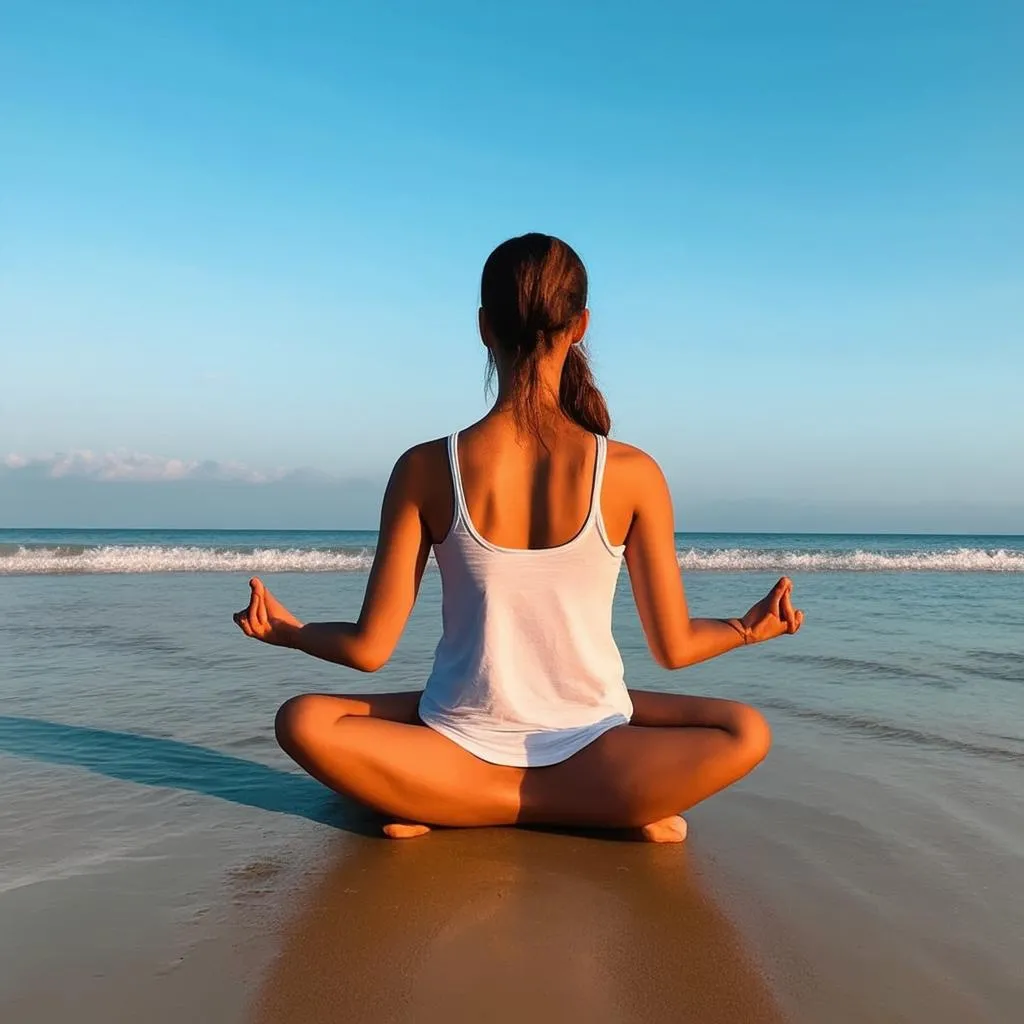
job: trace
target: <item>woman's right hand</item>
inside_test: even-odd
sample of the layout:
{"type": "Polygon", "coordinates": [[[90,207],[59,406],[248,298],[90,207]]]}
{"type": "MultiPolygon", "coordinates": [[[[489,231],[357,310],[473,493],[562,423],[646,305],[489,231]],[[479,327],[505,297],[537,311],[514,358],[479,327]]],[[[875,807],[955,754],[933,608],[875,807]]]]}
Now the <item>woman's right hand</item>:
{"type": "Polygon", "coordinates": [[[741,625],[746,643],[757,643],[783,635],[796,633],[803,623],[804,613],[793,607],[791,598],[793,583],[788,577],[782,577],[763,600],[758,602],[738,621],[741,625]]]}
{"type": "Polygon", "coordinates": [[[291,646],[297,632],[303,624],[280,602],[275,598],[258,577],[250,579],[250,601],[248,607],[232,615],[233,619],[246,635],[271,645],[280,646],[291,646]]]}

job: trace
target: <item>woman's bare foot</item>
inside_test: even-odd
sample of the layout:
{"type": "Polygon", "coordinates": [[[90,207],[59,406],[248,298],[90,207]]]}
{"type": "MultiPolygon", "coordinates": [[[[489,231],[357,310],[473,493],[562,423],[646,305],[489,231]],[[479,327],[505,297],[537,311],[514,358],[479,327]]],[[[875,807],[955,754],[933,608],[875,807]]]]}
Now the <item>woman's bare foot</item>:
{"type": "Polygon", "coordinates": [[[404,839],[415,838],[426,834],[431,831],[430,827],[426,825],[417,823],[390,823],[383,826],[383,831],[386,836],[393,839],[404,839]]]}
{"type": "Polygon", "coordinates": [[[644,841],[656,843],[681,843],[686,839],[688,828],[687,823],[681,815],[673,815],[647,825],[641,829],[641,834],[644,841]]]}

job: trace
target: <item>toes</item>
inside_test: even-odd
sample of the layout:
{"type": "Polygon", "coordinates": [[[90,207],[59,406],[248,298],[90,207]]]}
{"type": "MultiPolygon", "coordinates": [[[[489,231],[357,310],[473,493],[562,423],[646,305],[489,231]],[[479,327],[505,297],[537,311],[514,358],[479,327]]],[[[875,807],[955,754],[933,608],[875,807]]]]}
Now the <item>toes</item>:
{"type": "Polygon", "coordinates": [[[383,831],[386,836],[393,839],[406,839],[418,837],[426,834],[431,831],[430,827],[423,824],[390,823],[383,826],[383,831]]]}
{"type": "Polygon", "coordinates": [[[641,830],[642,837],[646,842],[663,843],[681,843],[686,839],[688,828],[685,819],[678,815],[668,817],[645,826],[641,830]]]}

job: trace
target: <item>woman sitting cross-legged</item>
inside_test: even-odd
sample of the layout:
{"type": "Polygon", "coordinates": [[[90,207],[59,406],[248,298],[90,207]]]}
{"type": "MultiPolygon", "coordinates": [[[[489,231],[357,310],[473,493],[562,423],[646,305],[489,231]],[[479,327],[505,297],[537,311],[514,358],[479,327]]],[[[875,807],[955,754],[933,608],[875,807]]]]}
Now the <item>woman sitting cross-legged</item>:
{"type": "Polygon", "coordinates": [[[498,384],[496,402],[484,419],[448,437],[419,444],[401,456],[393,471],[383,503],[378,545],[360,616],[356,622],[302,624],[255,578],[248,606],[234,618],[246,635],[370,673],[388,661],[410,614],[430,551],[434,551],[442,583],[443,632],[424,691],[359,695],[302,694],[287,701],[277,714],[276,734],[283,749],[318,781],[387,815],[386,834],[404,838],[425,833],[430,825],[459,827],[528,824],[629,828],[650,841],[682,841],[687,831],[680,813],[746,775],[767,755],[770,731],[759,711],[731,700],[628,690],[612,630],[612,601],[623,557],[651,653],[661,666],[676,669],[799,629],[804,615],[792,606],[790,581],[784,578],[740,619],[690,618],[676,556],[671,499],[662,473],[650,455],[608,438],[609,415],[581,348],[588,324],[586,271],[570,246],[548,235],[528,234],[500,244],[484,264],[478,327],[498,384]]]}

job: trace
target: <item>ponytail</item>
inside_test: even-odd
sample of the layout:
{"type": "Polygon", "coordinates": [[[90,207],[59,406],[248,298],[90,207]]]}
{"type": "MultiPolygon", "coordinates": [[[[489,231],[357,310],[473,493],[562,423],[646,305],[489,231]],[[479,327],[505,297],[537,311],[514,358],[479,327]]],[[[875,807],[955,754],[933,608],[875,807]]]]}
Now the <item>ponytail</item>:
{"type": "Polygon", "coordinates": [[[611,422],[606,400],[596,384],[587,354],[580,342],[570,347],[562,372],[559,391],[559,402],[564,415],[588,431],[606,436],[610,433],[611,422]]]}

